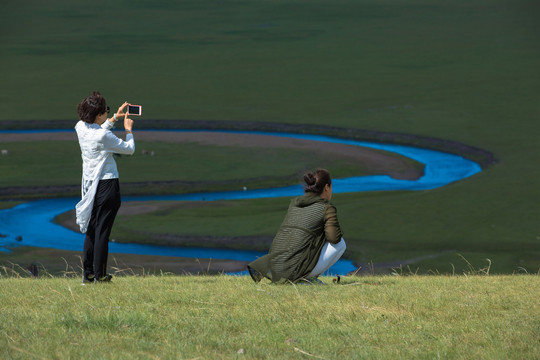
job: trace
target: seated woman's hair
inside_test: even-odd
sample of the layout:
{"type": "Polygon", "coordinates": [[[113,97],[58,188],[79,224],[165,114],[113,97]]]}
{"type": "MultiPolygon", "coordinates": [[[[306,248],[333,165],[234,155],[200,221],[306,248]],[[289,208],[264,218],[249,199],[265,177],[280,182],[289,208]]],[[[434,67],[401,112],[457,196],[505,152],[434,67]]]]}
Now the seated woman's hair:
{"type": "Polygon", "coordinates": [[[308,172],[304,174],[304,180],[306,184],[304,187],[304,191],[307,193],[309,192],[317,194],[321,194],[323,192],[326,185],[331,185],[331,179],[330,174],[327,170],[323,169],[317,169],[314,173],[308,172]]]}
{"type": "Polygon", "coordinates": [[[77,108],[78,112],[79,119],[87,123],[94,123],[97,116],[106,112],[107,111],[107,107],[105,98],[98,92],[94,91],[87,97],[79,103],[77,108]]]}

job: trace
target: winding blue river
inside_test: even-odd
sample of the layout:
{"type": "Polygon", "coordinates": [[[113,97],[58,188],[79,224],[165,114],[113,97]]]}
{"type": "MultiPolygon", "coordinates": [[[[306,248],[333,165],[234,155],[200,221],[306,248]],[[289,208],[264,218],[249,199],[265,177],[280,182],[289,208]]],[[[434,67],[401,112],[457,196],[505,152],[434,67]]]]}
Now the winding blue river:
{"type": "MultiPolygon", "coordinates": [[[[365,142],[315,135],[262,132],[220,131],[229,133],[266,135],[301,139],[329,143],[345,144],[389,151],[411,158],[425,165],[424,176],[417,180],[397,180],[385,175],[356,177],[333,179],[333,193],[343,193],[370,191],[413,190],[425,190],[434,189],[469,177],[481,171],[481,167],[476,163],[456,155],[426,149],[407,146],[365,142]]],[[[0,211],[0,233],[7,236],[0,239],[0,251],[9,251],[7,247],[21,245],[79,251],[83,249],[84,235],[67,229],[52,222],[56,215],[73,209],[79,198],[62,198],[36,201],[21,204],[13,208],[0,211]],[[22,242],[17,241],[18,236],[22,236],[22,242]]],[[[243,261],[251,261],[266,253],[242,250],[193,248],[185,248],[132,244],[110,243],[109,253],[119,253],[238,260],[243,261]]],[[[293,197],[303,194],[301,185],[255,190],[184,194],[180,195],[123,197],[123,201],[174,200],[206,201],[282,197],[293,197]]],[[[340,260],[328,272],[334,274],[341,274],[356,270],[353,262],[349,260],[340,260]]],[[[25,130],[12,133],[31,132],[51,132],[67,130],[25,130]]],[[[170,131],[195,131],[193,130],[166,130],[170,131]]]]}

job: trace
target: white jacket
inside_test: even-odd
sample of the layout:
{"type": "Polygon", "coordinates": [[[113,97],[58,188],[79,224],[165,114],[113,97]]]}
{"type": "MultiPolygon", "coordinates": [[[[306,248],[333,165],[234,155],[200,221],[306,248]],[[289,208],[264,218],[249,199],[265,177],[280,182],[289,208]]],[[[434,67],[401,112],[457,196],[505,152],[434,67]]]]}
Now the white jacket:
{"type": "Polygon", "coordinates": [[[127,134],[125,142],[119,138],[109,130],[114,124],[107,120],[100,126],[94,123],[90,124],[80,120],[75,127],[79,141],[83,163],[83,168],[81,188],[82,199],[76,206],[77,223],[80,227],[82,233],[86,232],[91,215],[95,194],[99,180],[119,178],[116,163],[113,157],[113,153],[125,154],[132,155],[135,150],[135,145],[132,133],[127,134]]]}

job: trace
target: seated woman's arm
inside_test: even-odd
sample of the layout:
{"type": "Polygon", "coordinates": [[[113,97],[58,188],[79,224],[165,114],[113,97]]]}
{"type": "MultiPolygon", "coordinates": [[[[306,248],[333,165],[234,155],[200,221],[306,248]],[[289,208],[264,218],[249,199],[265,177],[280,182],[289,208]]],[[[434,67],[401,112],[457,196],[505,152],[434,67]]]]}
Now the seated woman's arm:
{"type": "Polygon", "coordinates": [[[325,210],[325,214],[324,218],[325,224],[325,232],[326,240],[331,243],[336,244],[340,242],[342,238],[342,233],[337,216],[337,210],[332,204],[328,204],[325,210]]]}

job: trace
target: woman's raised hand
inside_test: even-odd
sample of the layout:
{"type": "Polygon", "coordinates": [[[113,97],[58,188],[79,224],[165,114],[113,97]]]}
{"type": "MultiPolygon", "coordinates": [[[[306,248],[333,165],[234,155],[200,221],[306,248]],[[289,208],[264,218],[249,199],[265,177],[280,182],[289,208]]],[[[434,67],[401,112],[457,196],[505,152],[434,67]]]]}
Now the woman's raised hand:
{"type": "Polygon", "coordinates": [[[133,121],[132,119],[128,118],[127,113],[127,111],[124,115],[124,127],[126,131],[132,131],[133,121]]]}
{"type": "MultiPolygon", "coordinates": [[[[129,103],[128,102],[124,102],[118,109],[118,111],[114,114],[118,117],[119,116],[123,116],[126,114],[123,112],[125,108],[129,103]]],[[[117,120],[116,118],[115,120],[117,120]]]]}

